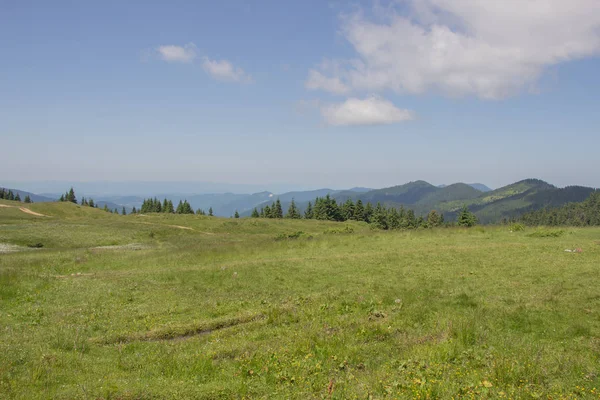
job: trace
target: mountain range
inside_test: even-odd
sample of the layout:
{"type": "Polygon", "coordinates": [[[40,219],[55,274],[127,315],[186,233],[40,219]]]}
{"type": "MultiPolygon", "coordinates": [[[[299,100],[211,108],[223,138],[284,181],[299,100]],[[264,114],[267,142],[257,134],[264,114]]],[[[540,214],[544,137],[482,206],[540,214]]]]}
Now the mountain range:
{"type": "MultiPolygon", "coordinates": [[[[194,209],[202,209],[206,211],[211,207],[215,216],[231,217],[237,210],[242,216],[249,216],[255,207],[259,209],[279,199],[285,211],[293,199],[300,210],[304,210],[308,203],[318,197],[329,195],[339,202],[360,200],[364,203],[381,203],[387,206],[411,208],[418,215],[424,215],[433,209],[443,213],[449,220],[453,219],[460,208],[465,204],[484,223],[497,221],[549,206],[558,206],[571,202],[583,201],[596,189],[572,185],[561,189],[539,179],[527,179],[493,190],[480,183],[467,184],[463,183],[436,186],[421,180],[381,189],[374,189],[358,187],[346,190],[323,189],[303,191],[294,191],[277,194],[267,191],[250,194],[220,193],[206,194],[182,194],[174,193],[158,194],[152,197],[171,199],[176,205],[180,200],[186,199],[194,209]]],[[[123,206],[129,212],[134,207],[139,208],[144,200],[142,196],[103,196],[93,199],[103,208],[105,203],[111,210],[116,208],[120,211],[123,206]]],[[[29,194],[34,202],[54,201],[59,196],[51,194],[40,195],[12,189],[23,197],[29,194]]]]}

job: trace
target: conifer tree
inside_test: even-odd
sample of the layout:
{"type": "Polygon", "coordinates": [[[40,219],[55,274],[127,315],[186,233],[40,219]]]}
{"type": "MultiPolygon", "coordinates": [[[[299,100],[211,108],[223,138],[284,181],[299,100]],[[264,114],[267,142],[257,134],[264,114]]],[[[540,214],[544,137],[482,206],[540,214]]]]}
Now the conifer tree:
{"type": "Polygon", "coordinates": [[[354,202],[350,199],[348,199],[342,206],[341,211],[341,215],[343,220],[345,221],[354,219],[355,207],[354,202]]]}
{"type": "Polygon", "coordinates": [[[267,204],[264,208],[264,214],[265,218],[272,218],[271,211],[271,206],[270,208],[267,204]]]}
{"type": "Polygon", "coordinates": [[[274,206],[271,211],[273,214],[273,218],[283,218],[283,211],[281,203],[279,199],[279,197],[276,201],[274,206]]]}
{"type": "Polygon", "coordinates": [[[463,206],[458,216],[457,223],[460,226],[467,227],[471,227],[476,225],[477,223],[477,219],[475,215],[469,211],[466,205],[463,205],[463,206]]]}
{"type": "Polygon", "coordinates": [[[300,219],[301,217],[300,212],[299,212],[297,207],[293,198],[292,199],[286,215],[285,217],[287,218],[294,219],[300,219]]]}
{"type": "Polygon", "coordinates": [[[90,207],[95,207],[94,200],[90,198],[89,202],[88,203],[90,207]]]}
{"type": "Polygon", "coordinates": [[[313,207],[311,202],[309,201],[304,213],[304,218],[307,219],[313,219],[314,216],[313,211],[313,207]]]}
{"type": "Polygon", "coordinates": [[[32,201],[29,195],[26,195],[26,196],[24,200],[25,203],[32,203],[32,201]]]}
{"type": "Polygon", "coordinates": [[[259,218],[260,216],[260,215],[256,207],[255,207],[252,212],[251,217],[254,218],[259,218]]]}
{"type": "Polygon", "coordinates": [[[377,228],[382,229],[388,229],[387,216],[387,212],[384,206],[383,206],[378,202],[374,210],[371,223],[375,225],[377,228]]]}
{"type": "Polygon", "coordinates": [[[261,207],[259,215],[260,218],[264,218],[266,217],[265,212],[265,211],[264,207],[261,207]]]}
{"type": "Polygon", "coordinates": [[[18,192],[14,198],[15,201],[21,202],[21,198],[18,192]]]}
{"type": "Polygon", "coordinates": [[[134,206],[131,213],[133,214],[137,214],[137,211],[135,206],[134,206]]]}
{"type": "Polygon", "coordinates": [[[365,210],[362,201],[358,199],[355,205],[354,210],[353,219],[357,221],[365,221],[365,210]]]}
{"type": "Polygon", "coordinates": [[[114,207],[113,214],[119,214],[118,210],[119,209],[115,208],[114,207]]]}
{"type": "Polygon", "coordinates": [[[405,227],[411,229],[417,227],[417,222],[415,214],[413,210],[411,209],[406,210],[405,227]]]}
{"type": "Polygon", "coordinates": [[[240,217],[239,212],[236,210],[235,209],[234,218],[239,219],[240,217]]]}
{"type": "Polygon", "coordinates": [[[183,202],[180,200],[178,205],[176,209],[176,213],[179,214],[183,214],[183,202]]]}
{"type": "Polygon", "coordinates": [[[65,200],[64,195],[61,195],[61,197],[59,199],[60,202],[64,202],[65,200]]]}
{"type": "Polygon", "coordinates": [[[369,202],[367,202],[364,212],[364,221],[370,223],[372,218],[373,212],[373,207],[371,203],[369,202]]]}
{"type": "Polygon", "coordinates": [[[126,215],[127,214],[124,206],[122,209],[122,215],[126,215]]]}
{"type": "Polygon", "coordinates": [[[399,229],[400,227],[400,218],[399,213],[397,209],[392,207],[388,211],[387,222],[389,230],[390,229],[399,229]]]}
{"type": "Polygon", "coordinates": [[[208,213],[208,215],[212,217],[213,215],[213,211],[212,207],[210,207],[208,213]]]}
{"type": "Polygon", "coordinates": [[[15,200],[15,196],[13,192],[9,189],[7,197],[7,199],[12,201],[15,200]]]}
{"type": "Polygon", "coordinates": [[[77,204],[77,201],[73,187],[71,187],[66,198],[67,201],[77,204]]]}
{"type": "Polygon", "coordinates": [[[436,210],[431,210],[428,215],[427,218],[427,226],[431,228],[439,226],[441,222],[440,217],[436,210]]]}

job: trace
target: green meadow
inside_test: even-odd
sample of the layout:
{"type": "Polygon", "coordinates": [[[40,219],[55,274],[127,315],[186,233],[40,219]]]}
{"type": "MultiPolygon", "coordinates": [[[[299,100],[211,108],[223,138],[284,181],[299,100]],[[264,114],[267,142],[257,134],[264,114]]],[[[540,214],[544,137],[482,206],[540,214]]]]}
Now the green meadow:
{"type": "Polygon", "coordinates": [[[405,231],[374,231],[367,223],[338,223],[312,220],[230,219],[190,215],[117,215],[69,203],[22,204],[0,200],[0,234],[0,399],[398,399],[528,399],[598,399],[600,394],[600,228],[532,228],[511,232],[509,227],[440,228],[405,231]],[[43,216],[24,212],[19,205],[43,216]]]}

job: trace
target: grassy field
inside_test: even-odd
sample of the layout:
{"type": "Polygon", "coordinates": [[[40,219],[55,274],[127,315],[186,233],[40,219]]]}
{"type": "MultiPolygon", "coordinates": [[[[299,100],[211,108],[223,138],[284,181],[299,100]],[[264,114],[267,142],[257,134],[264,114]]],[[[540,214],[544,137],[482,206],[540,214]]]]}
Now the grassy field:
{"type": "Polygon", "coordinates": [[[368,225],[308,221],[233,219],[172,215],[120,216],[64,203],[30,204],[26,208],[46,216],[27,214],[13,202],[1,201],[0,224],[0,399],[87,399],[294,398],[300,399],[463,398],[532,398],[559,399],[600,398],[600,229],[535,230],[511,232],[505,227],[448,228],[390,232],[371,230],[368,225]],[[583,252],[564,252],[579,247],[583,252]]]}

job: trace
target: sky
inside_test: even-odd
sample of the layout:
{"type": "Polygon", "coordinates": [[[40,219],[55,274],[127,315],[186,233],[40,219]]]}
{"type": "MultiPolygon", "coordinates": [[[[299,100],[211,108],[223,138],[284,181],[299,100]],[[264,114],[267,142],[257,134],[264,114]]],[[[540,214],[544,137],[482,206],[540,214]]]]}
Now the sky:
{"type": "Polygon", "coordinates": [[[0,184],[48,181],[81,182],[108,181],[192,181],[249,184],[269,190],[278,185],[294,188],[386,187],[421,179],[432,183],[481,182],[495,188],[526,178],[540,178],[559,186],[578,184],[600,188],[600,3],[596,0],[483,0],[277,1],[57,1],[0,0],[0,184]]]}

